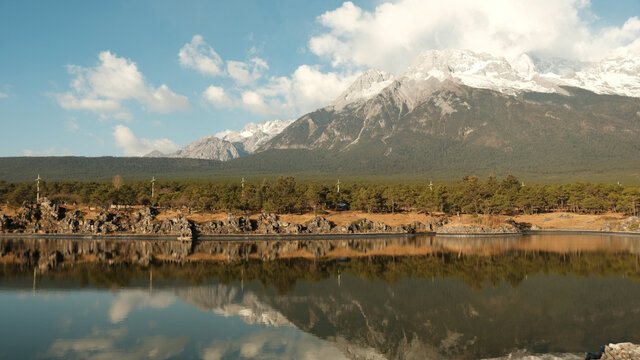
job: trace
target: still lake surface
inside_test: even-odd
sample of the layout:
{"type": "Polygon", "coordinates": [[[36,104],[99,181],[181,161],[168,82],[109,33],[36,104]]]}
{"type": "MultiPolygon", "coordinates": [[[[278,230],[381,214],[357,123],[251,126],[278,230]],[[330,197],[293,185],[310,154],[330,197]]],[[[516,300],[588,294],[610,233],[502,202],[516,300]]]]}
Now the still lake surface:
{"type": "Polygon", "coordinates": [[[37,246],[72,248],[77,240],[50,240],[0,239],[0,352],[0,359],[369,359],[584,359],[585,353],[608,343],[627,342],[640,343],[640,237],[609,235],[543,235],[511,237],[455,238],[416,235],[368,239],[355,237],[326,240],[323,255],[316,257],[300,249],[325,240],[303,240],[294,248],[270,254],[268,261],[260,258],[261,241],[219,242],[215,247],[226,254],[228,261],[153,261],[148,266],[124,262],[106,264],[77,257],[75,262],[64,261],[47,270],[14,261],[20,251],[38,251],[37,246]],[[237,258],[239,244],[250,250],[237,258]],[[235,250],[225,252],[225,245],[235,250]]]}

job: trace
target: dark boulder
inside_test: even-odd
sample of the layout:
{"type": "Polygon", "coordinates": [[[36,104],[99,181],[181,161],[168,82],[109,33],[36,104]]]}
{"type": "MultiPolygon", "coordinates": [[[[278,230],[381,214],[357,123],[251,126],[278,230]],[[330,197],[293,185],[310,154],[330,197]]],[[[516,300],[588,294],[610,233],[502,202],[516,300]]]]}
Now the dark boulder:
{"type": "Polygon", "coordinates": [[[250,221],[247,217],[238,217],[233,214],[229,213],[226,219],[223,223],[223,233],[231,234],[238,233],[245,233],[253,231],[250,221]]]}
{"type": "Polygon", "coordinates": [[[132,222],[130,231],[136,234],[156,234],[158,231],[160,226],[154,223],[154,219],[158,212],[155,208],[150,208],[148,207],[134,213],[131,218],[132,222]]]}
{"type": "Polygon", "coordinates": [[[10,230],[11,226],[11,218],[3,214],[0,214],[0,232],[7,232],[10,230]]]}
{"type": "Polygon", "coordinates": [[[224,229],[223,228],[224,225],[222,221],[218,221],[214,220],[214,221],[207,222],[200,224],[196,225],[196,227],[198,234],[205,235],[210,235],[219,234],[223,233],[224,229]]]}
{"type": "Polygon", "coordinates": [[[158,230],[160,234],[171,235],[178,235],[179,237],[190,238],[194,237],[194,224],[184,216],[179,215],[171,219],[164,219],[160,225],[158,230]]]}
{"type": "Polygon", "coordinates": [[[278,217],[275,213],[263,213],[258,216],[257,223],[257,232],[263,234],[275,234],[279,232],[279,228],[278,217]]]}
{"type": "Polygon", "coordinates": [[[336,225],[321,216],[317,216],[305,223],[306,233],[315,233],[319,234],[324,233],[329,233],[336,225]]]}
{"type": "Polygon", "coordinates": [[[278,232],[284,234],[298,234],[302,232],[303,232],[303,226],[299,224],[295,223],[291,223],[284,221],[279,221],[278,224],[278,232]]]}
{"type": "Polygon", "coordinates": [[[70,234],[77,233],[80,229],[80,225],[82,220],[81,217],[82,215],[80,211],[74,211],[69,213],[57,224],[57,228],[56,232],[63,234],[70,234]]]}

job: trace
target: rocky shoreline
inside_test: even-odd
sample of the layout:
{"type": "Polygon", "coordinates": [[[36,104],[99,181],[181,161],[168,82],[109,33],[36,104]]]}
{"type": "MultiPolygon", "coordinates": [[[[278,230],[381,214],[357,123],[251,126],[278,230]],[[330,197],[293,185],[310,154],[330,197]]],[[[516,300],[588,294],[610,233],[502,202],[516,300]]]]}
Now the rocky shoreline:
{"type": "Polygon", "coordinates": [[[587,360],[592,359],[611,360],[636,359],[640,359],[640,345],[635,344],[627,342],[623,343],[611,344],[602,346],[602,351],[597,353],[588,353],[586,357],[587,360]]]}
{"type": "Polygon", "coordinates": [[[38,204],[24,204],[11,216],[0,213],[0,236],[18,235],[23,236],[31,235],[105,237],[168,237],[188,241],[199,238],[227,236],[245,236],[266,235],[273,236],[296,235],[305,236],[314,235],[377,234],[403,234],[424,233],[447,236],[515,235],[548,232],[627,233],[640,233],[640,217],[628,217],[622,221],[613,223],[605,222],[601,228],[589,229],[574,228],[560,229],[552,228],[546,229],[524,222],[517,222],[510,218],[484,225],[454,221],[455,217],[424,218],[423,222],[412,218],[410,223],[391,226],[381,221],[373,221],[363,217],[343,224],[338,224],[322,216],[317,216],[299,223],[285,220],[273,213],[260,213],[257,218],[229,213],[221,220],[197,221],[180,213],[169,217],[152,207],[132,209],[119,209],[103,210],[90,216],[79,210],[66,208],[44,197],[38,204]]]}
{"type": "Polygon", "coordinates": [[[321,216],[317,216],[302,224],[288,222],[280,219],[278,215],[271,213],[262,213],[255,219],[229,213],[224,220],[216,220],[197,223],[181,214],[161,220],[157,219],[158,211],[154,208],[148,207],[135,211],[124,209],[100,212],[95,218],[89,219],[80,211],[67,209],[45,198],[36,205],[25,204],[11,217],[0,213],[0,234],[50,234],[100,236],[129,235],[162,236],[175,236],[179,239],[190,240],[203,236],[234,235],[292,235],[315,234],[407,234],[418,233],[463,234],[521,234],[526,228],[509,219],[495,227],[489,227],[474,225],[465,225],[447,226],[449,218],[437,220],[430,219],[425,222],[415,221],[409,224],[390,226],[382,222],[374,222],[364,218],[341,225],[337,225],[321,216]]]}

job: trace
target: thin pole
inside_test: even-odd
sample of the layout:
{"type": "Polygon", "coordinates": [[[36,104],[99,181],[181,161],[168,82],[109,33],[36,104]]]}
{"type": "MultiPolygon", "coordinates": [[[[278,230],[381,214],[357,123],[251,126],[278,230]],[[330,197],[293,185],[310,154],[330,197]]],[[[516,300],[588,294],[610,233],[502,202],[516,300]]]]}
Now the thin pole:
{"type": "Polygon", "coordinates": [[[42,180],[39,174],[38,175],[38,176],[36,180],[35,180],[37,183],[37,201],[35,202],[39,203],[40,195],[40,181],[42,180]]]}
{"type": "Polygon", "coordinates": [[[154,176],[151,181],[152,185],[152,192],[151,196],[153,200],[155,193],[155,188],[154,190],[155,184],[155,182],[156,180],[154,176]]]}

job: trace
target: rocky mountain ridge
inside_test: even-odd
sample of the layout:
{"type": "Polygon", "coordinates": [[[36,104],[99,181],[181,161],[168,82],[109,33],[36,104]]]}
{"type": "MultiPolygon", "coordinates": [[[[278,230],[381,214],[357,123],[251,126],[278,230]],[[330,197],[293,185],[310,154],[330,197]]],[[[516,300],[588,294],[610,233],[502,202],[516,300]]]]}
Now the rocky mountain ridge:
{"type": "MultiPolygon", "coordinates": [[[[257,151],[288,150],[291,158],[302,148],[326,156],[320,166],[339,169],[345,168],[394,169],[402,172],[419,170],[425,172],[443,169],[464,169],[468,174],[484,168],[494,171],[550,170],[565,168],[567,163],[584,171],[592,171],[594,164],[622,162],[640,155],[635,139],[640,135],[640,98],[616,95],[599,94],[579,87],[567,86],[564,78],[538,75],[532,60],[526,56],[521,58],[519,64],[513,65],[503,58],[461,50],[433,50],[421,54],[402,76],[395,78],[377,94],[338,106],[329,106],[304,115],[257,151]]],[[[630,65],[616,70],[633,69],[635,61],[631,60],[630,65]]],[[[604,68],[609,72],[615,69],[614,65],[604,68]]],[[[344,93],[339,100],[349,99],[344,93]]]]}
{"type": "Polygon", "coordinates": [[[208,135],[190,143],[181,148],[176,153],[165,154],[157,150],[152,151],[143,157],[159,157],[215,160],[226,161],[240,157],[254,152],[262,145],[276,135],[294,121],[292,120],[274,120],[272,121],[264,121],[257,124],[250,123],[239,131],[226,130],[213,135],[208,135]]]}
{"type": "MultiPolygon", "coordinates": [[[[587,164],[596,162],[609,163],[616,157],[640,155],[633,138],[640,133],[637,120],[640,116],[640,58],[631,52],[613,54],[596,64],[560,59],[543,60],[524,54],[512,60],[466,50],[425,50],[399,77],[374,69],[365,72],[331,104],[301,117],[294,122],[281,120],[248,125],[240,132],[226,131],[216,134],[217,141],[211,135],[187,146],[174,156],[229,160],[245,155],[277,149],[297,150],[303,149],[321,152],[327,167],[336,168],[349,163],[368,167],[370,163],[384,168],[387,161],[423,171],[450,166],[461,167],[460,162],[475,164],[481,168],[495,168],[493,163],[503,163],[510,168],[531,168],[538,161],[541,166],[559,166],[564,160],[586,169],[587,164]],[[540,151],[545,155],[531,163],[525,158],[540,151]]],[[[266,154],[267,159],[258,160],[263,163],[277,161],[266,154]]],[[[296,158],[295,150],[288,157],[296,158]]]]}
{"type": "Polygon", "coordinates": [[[251,123],[248,124],[239,131],[226,130],[215,134],[215,137],[231,143],[241,151],[248,153],[252,153],[254,152],[267,141],[278,134],[294,121],[293,119],[289,120],[283,120],[278,119],[271,121],[264,121],[257,124],[251,123]]]}
{"type": "MultiPolygon", "coordinates": [[[[502,57],[460,49],[444,49],[421,52],[402,75],[396,78],[402,82],[421,82],[435,79],[439,81],[452,80],[470,87],[494,90],[509,95],[515,95],[522,92],[566,93],[561,86],[574,86],[600,94],[620,95],[640,98],[640,56],[631,50],[614,52],[597,63],[583,62],[560,58],[544,59],[523,54],[514,59],[508,60],[502,57]]],[[[338,108],[362,98],[367,99],[377,95],[395,79],[393,75],[371,69],[362,74],[332,105],[338,108]]]]}

